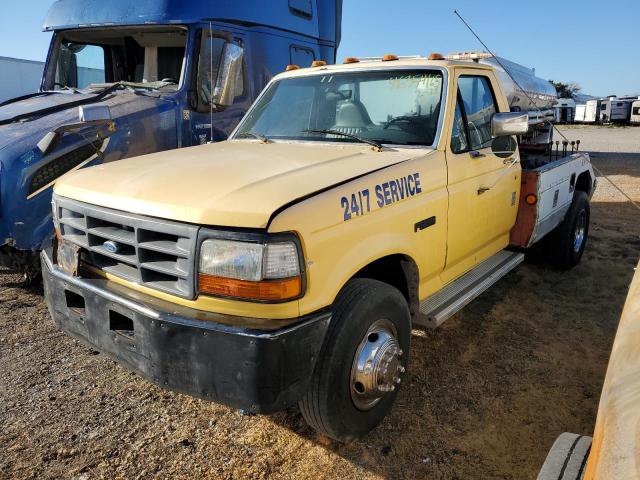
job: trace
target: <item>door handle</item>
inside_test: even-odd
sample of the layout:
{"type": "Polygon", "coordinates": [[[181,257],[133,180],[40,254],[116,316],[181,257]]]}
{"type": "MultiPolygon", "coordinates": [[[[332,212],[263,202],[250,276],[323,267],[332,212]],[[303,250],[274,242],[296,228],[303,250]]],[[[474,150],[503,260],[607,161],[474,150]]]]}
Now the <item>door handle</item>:
{"type": "Polygon", "coordinates": [[[505,165],[509,165],[516,162],[517,160],[517,158],[515,157],[511,157],[513,158],[510,158],[503,160],[503,164],[505,165]]]}

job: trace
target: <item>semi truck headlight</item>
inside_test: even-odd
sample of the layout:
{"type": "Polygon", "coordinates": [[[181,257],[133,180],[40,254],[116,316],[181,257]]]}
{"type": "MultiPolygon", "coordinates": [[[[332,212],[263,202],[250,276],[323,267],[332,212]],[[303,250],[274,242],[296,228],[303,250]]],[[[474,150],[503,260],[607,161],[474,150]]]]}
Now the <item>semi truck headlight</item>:
{"type": "Polygon", "coordinates": [[[260,243],[221,239],[207,239],[202,244],[200,253],[199,272],[199,291],[205,294],[262,301],[280,301],[298,298],[302,292],[302,280],[298,250],[295,243],[291,241],[279,241],[260,243]]]}
{"type": "Polygon", "coordinates": [[[57,199],[55,195],[54,196],[53,194],[51,203],[52,207],[52,218],[55,230],[59,230],[59,225],[58,210],[57,199]]]}

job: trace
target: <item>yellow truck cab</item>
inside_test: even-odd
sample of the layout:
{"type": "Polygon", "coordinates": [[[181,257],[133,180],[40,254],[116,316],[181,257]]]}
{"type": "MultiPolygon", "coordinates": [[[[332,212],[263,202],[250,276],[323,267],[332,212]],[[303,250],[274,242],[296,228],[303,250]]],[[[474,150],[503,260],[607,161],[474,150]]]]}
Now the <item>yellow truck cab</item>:
{"type": "Polygon", "coordinates": [[[399,58],[391,54],[379,59],[348,59],[341,66],[315,62],[309,69],[292,66],[271,81],[227,141],[101,165],[69,174],[56,184],[53,199],[56,245],[42,254],[45,296],[56,325],[157,384],[256,413],[270,413],[298,403],[306,420],[318,431],[343,442],[372,430],[391,408],[406,368],[412,326],[436,327],[521,262],[526,249],[544,243],[556,264],[567,269],[580,261],[588,233],[589,199],[596,184],[588,155],[573,150],[536,155],[519,152],[515,136],[526,133],[532,120],[522,113],[512,112],[493,67],[469,61],[450,61],[436,54],[428,58],[399,58]]]}

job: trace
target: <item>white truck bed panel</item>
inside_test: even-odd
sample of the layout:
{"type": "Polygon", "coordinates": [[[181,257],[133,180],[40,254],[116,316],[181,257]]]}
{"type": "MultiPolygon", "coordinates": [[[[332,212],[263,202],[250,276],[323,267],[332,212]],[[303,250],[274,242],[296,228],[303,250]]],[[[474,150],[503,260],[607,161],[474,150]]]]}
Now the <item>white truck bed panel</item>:
{"type": "Polygon", "coordinates": [[[580,152],[568,155],[531,170],[523,170],[521,199],[517,222],[512,233],[511,244],[523,247],[529,247],[544,237],[561,223],[572,202],[580,174],[589,174],[588,195],[592,195],[595,176],[587,153],[580,152]],[[535,193],[538,202],[534,205],[528,205],[525,200],[526,196],[535,193]]]}

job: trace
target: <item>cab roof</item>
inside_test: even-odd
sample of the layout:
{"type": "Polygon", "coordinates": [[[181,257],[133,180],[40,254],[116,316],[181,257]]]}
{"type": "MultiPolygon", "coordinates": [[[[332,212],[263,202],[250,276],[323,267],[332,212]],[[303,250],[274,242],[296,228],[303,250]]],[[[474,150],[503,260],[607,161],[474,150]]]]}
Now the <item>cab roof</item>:
{"type": "Polygon", "coordinates": [[[340,28],[342,13],[342,0],[314,0],[310,2],[293,2],[289,0],[269,0],[269,8],[265,8],[263,0],[245,0],[241,1],[225,0],[97,0],[56,0],[50,8],[46,16],[43,27],[45,31],[61,30],[75,28],[124,26],[129,25],[158,25],[189,24],[212,21],[220,21],[244,25],[271,27],[293,32],[336,45],[340,42],[340,28]]]}
{"type": "Polygon", "coordinates": [[[472,68],[480,70],[493,70],[492,66],[486,64],[482,64],[467,60],[450,60],[446,59],[436,60],[432,60],[426,57],[418,56],[410,56],[404,57],[400,56],[395,60],[382,60],[383,57],[365,58],[359,58],[357,62],[336,64],[330,64],[319,66],[300,66],[279,74],[274,78],[281,78],[296,77],[317,74],[324,72],[346,72],[356,70],[378,70],[403,68],[407,69],[435,67],[438,68],[472,68]]]}

